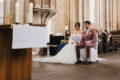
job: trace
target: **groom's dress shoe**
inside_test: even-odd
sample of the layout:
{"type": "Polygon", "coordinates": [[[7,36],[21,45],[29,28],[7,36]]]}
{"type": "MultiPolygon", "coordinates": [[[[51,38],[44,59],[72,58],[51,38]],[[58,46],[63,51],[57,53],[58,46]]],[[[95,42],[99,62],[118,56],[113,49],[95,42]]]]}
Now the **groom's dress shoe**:
{"type": "Polygon", "coordinates": [[[89,62],[88,64],[93,64],[93,62],[89,62]]]}
{"type": "Polygon", "coordinates": [[[87,61],[86,60],[85,65],[93,64],[93,62],[87,61]]]}
{"type": "Polygon", "coordinates": [[[85,65],[88,65],[89,63],[88,59],[87,61],[84,62],[85,65]]]}
{"type": "Polygon", "coordinates": [[[79,61],[78,61],[74,64],[79,64],[79,61]]]}
{"type": "Polygon", "coordinates": [[[83,62],[80,61],[78,61],[74,64],[81,64],[83,62]]]}

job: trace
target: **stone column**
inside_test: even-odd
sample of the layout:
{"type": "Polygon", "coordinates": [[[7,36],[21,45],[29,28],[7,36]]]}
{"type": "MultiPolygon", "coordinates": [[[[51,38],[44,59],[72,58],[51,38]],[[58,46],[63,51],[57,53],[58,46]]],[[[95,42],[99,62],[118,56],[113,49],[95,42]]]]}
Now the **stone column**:
{"type": "Polygon", "coordinates": [[[77,14],[78,16],[77,11],[77,0],[73,0],[73,29],[74,27],[74,26],[77,21],[77,14]]]}
{"type": "Polygon", "coordinates": [[[70,30],[74,29],[73,28],[73,0],[70,0],[70,30]]]}
{"type": "Polygon", "coordinates": [[[101,29],[105,29],[105,0],[100,0],[100,29],[103,28],[101,29]]]}
{"type": "Polygon", "coordinates": [[[90,13],[89,17],[91,22],[95,22],[95,0],[89,0],[89,15],[90,13]]]}
{"type": "Polygon", "coordinates": [[[105,0],[105,28],[109,33],[109,18],[110,20],[109,15],[109,0],[105,0]]]}
{"type": "Polygon", "coordinates": [[[101,29],[99,28],[100,26],[100,2],[99,4],[100,0],[95,0],[95,12],[94,10],[95,15],[94,13],[95,17],[96,29],[101,29]]]}
{"type": "Polygon", "coordinates": [[[83,1],[84,0],[79,0],[78,4],[79,2],[78,8],[79,6],[78,10],[79,8],[78,12],[79,10],[79,17],[78,18],[80,19],[78,19],[81,24],[81,28],[80,26],[81,30],[83,29],[83,24],[84,20],[82,16],[83,16],[83,3],[82,5],[83,1]]]}
{"type": "Polygon", "coordinates": [[[118,30],[120,30],[120,0],[118,0],[118,30]]]}
{"type": "Polygon", "coordinates": [[[98,28],[97,21],[98,23],[97,19],[99,19],[99,5],[97,4],[98,3],[96,2],[100,0],[89,0],[89,15],[90,13],[89,17],[92,24],[92,26],[90,27],[98,29],[96,28],[98,28]]]}
{"type": "MultiPolygon", "coordinates": [[[[70,6],[70,0],[67,1],[65,7],[66,5],[66,9],[65,10],[67,11],[64,16],[66,17],[65,20],[65,25],[69,27],[70,25],[70,8],[71,4],[70,6]]],[[[65,27],[65,26],[64,25],[64,27],[65,27]]]]}
{"type": "Polygon", "coordinates": [[[90,20],[90,11],[88,10],[90,10],[89,6],[89,2],[91,1],[87,0],[84,0],[84,20],[90,20]]]}
{"type": "Polygon", "coordinates": [[[113,7],[112,0],[110,0],[109,3],[109,17],[110,15],[109,19],[110,17],[109,21],[110,27],[109,25],[109,30],[112,31],[113,24],[112,23],[113,19],[112,21],[112,9],[113,7]]]}
{"type": "Polygon", "coordinates": [[[113,30],[117,30],[117,16],[118,18],[117,13],[117,0],[113,0],[113,11],[112,9],[113,15],[113,22],[112,20],[113,26],[113,30]]]}

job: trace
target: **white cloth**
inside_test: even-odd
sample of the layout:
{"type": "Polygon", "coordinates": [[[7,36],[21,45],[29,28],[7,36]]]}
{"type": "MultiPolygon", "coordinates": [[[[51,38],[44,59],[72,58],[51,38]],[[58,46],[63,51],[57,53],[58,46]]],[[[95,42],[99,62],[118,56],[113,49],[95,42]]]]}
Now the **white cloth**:
{"type": "Polygon", "coordinates": [[[64,46],[63,48],[57,55],[52,57],[38,58],[37,59],[35,58],[32,60],[35,61],[46,62],[53,63],[57,63],[70,64],[75,64],[75,62],[77,62],[76,52],[75,47],[76,44],[71,44],[71,43],[76,41],[74,40],[80,41],[81,40],[81,36],[83,35],[79,34],[76,34],[78,35],[73,34],[73,36],[72,34],[69,40],[69,42],[66,46],[65,44],[65,48],[64,46]]]}
{"type": "Polygon", "coordinates": [[[47,45],[47,29],[44,27],[38,27],[26,25],[13,25],[13,33],[12,48],[14,49],[29,48],[34,48],[38,47],[39,48],[48,46],[47,45]]]}

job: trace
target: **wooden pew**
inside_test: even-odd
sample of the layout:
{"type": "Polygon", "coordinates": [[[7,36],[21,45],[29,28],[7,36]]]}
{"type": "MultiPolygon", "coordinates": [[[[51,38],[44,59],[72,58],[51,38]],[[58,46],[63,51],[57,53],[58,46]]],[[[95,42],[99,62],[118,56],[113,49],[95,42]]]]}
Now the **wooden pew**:
{"type": "Polygon", "coordinates": [[[119,47],[120,49],[120,30],[118,31],[111,31],[112,37],[112,51],[117,51],[118,49],[119,47]]]}

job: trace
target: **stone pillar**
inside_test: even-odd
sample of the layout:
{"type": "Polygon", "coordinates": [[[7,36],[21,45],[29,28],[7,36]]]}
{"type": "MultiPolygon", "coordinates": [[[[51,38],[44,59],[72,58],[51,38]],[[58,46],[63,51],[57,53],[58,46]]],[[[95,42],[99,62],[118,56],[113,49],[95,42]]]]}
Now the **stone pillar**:
{"type": "Polygon", "coordinates": [[[100,29],[103,28],[101,29],[105,29],[105,0],[100,0],[100,29]]]}
{"type": "Polygon", "coordinates": [[[109,25],[109,30],[112,31],[113,24],[112,23],[113,19],[112,21],[113,17],[112,16],[112,12],[113,8],[112,10],[113,7],[112,0],[110,0],[109,3],[110,4],[109,7],[109,15],[110,17],[109,21],[110,27],[109,25]]]}
{"type": "Polygon", "coordinates": [[[77,0],[73,0],[73,29],[74,27],[74,26],[77,21],[77,14],[78,16],[77,7],[77,0]]]}
{"type": "Polygon", "coordinates": [[[70,30],[74,29],[73,28],[73,0],[70,0],[70,30]]]}
{"type": "Polygon", "coordinates": [[[84,20],[90,20],[90,11],[88,10],[90,10],[89,6],[89,2],[91,1],[87,0],[84,0],[84,20]]]}
{"type": "Polygon", "coordinates": [[[80,27],[82,31],[83,27],[83,21],[84,23],[83,14],[83,3],[82,5],[83,1],[84,0],[79,0],[78,4],[79,2],[78,8],[79,6],[78,10],[79,8],[78,12],[79,10],[79,17],[78,18],[80,19],[78,19],[81,24],[81,27],[80,27]]]}
{"type": "Polygon", "coordinates": [[[120,30],[120,0],[118,0],[118,30],[120,30]]]}
{"type": "Polygon", "coordinates": [[[95,14],[95,18],[96,28],[99,29],[100,29],[100,2],[99,4],[100,0],[95,0],[95,9],[94,14],[95,12],[94,16],[95,14]]]}
{"type": "Polygon", "coordinates": [[[97,3],[99,2],[96,2],[100,0],[89,0],[89,17],[92,24],[92,26],[90,27],[98,29],[96,28],[98,28],[98,24],[96,24],[100,22],[98,21],[99,19],[99,5],[97,3]]]}
{"type": "Polygon", "coordinates": [[[113,0],[113,11],[112,9],[113,15],[113,22],[112,20],[113,26],[113,30],[117,30],[117,21],[118,23],[117,19],[118,15],[117,17],[117,4],[118,0],[113,0]]]}
{"type": "MultiPolygon", "coordinates": [[[[65,7],[66,5],[66,9],[65,10],[67,11],[65,15],[63,15],[67,18],[65,18],[65,22],[64,22],[66,26],[70,27],[68,26],[70,26],[70,8],[71,4],[70,6],[70,0],[67,1],[65,7]]],[[[64,27],[65,27],[65,26],[64,25],[64,27]]]]}
{"type": "Polygon", "coordinates": [[[105,0],[105,28],[109,33],[109,18],[110,20],[109,15],[109,0],[105,0]]]}
{"type": "Polygon", "coordinates": [[[90,13],[89,18],[91,22],[95,22],[95,0],[89,0],[89,15],[90,13]]]}

